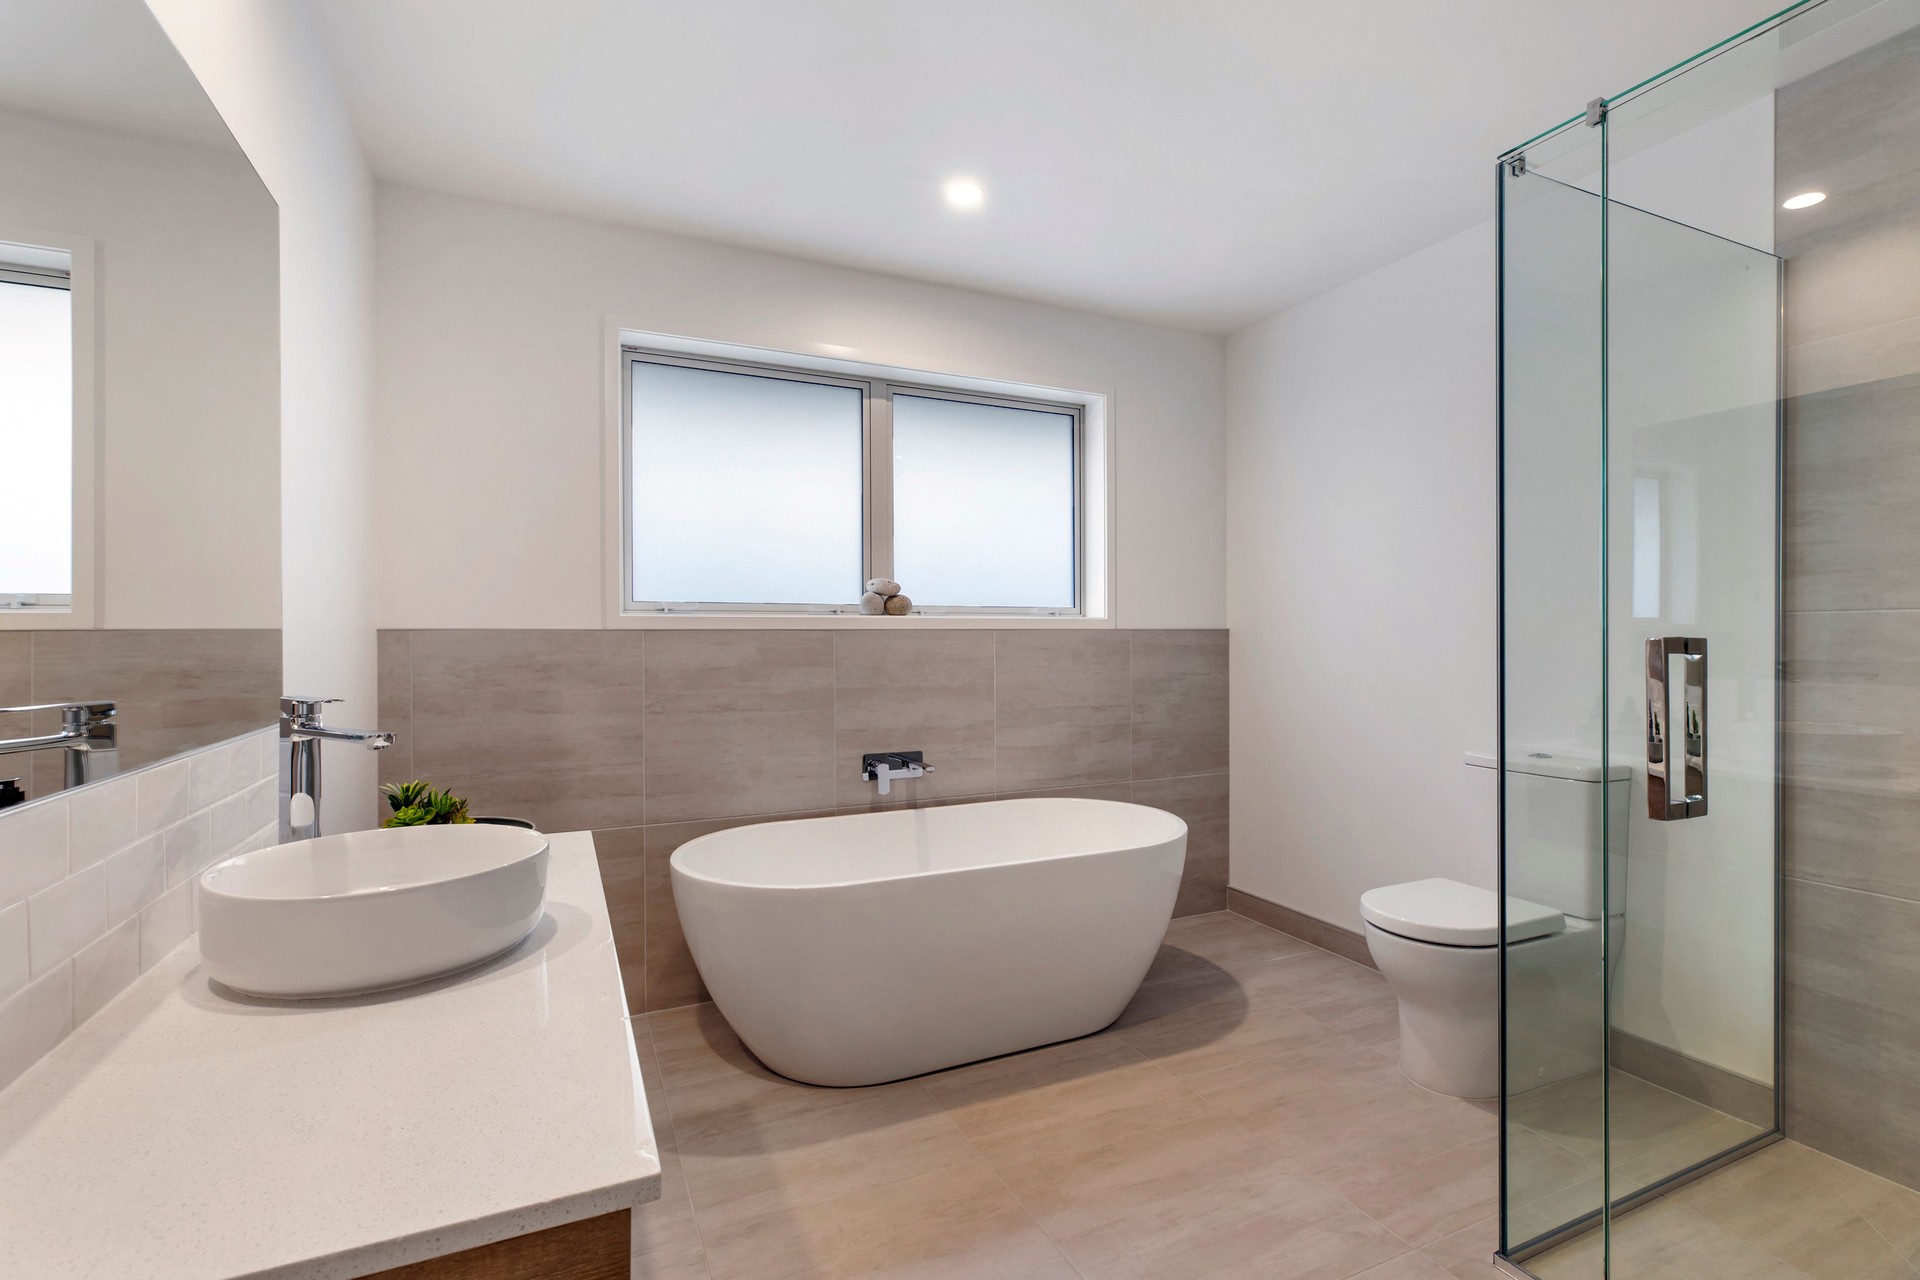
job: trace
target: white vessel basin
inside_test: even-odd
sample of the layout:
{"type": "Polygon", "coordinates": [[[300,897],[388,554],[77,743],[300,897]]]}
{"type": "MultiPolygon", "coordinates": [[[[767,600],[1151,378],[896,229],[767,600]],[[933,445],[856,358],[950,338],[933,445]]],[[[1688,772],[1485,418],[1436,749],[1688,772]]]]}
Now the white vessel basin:
{"type": "Polygon", "coordinates": [[[470,967],[514,946],[531,932],[543,912],[549,841],[535,831],[492,825],[440,825],[358,832],[284,844],[227,859],[200,876],[200,953],[209,976],[238,992],[282,998],[310,998],[358,993],[402,986],[470,967]]]}

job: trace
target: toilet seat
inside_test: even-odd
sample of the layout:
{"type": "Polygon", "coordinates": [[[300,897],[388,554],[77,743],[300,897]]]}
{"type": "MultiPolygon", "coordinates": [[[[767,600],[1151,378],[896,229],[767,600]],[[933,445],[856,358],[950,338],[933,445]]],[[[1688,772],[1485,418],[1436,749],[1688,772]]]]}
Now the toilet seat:
{"type": "MultiPolygon", "coordinates": [[[[1498,897],[1494,892],[1441,877],[1372,889],[1361,896],[1360,908],[1363,919],[1378,929],[1405,938],[1435,945],[1467,948],[1495,946],[1499,941],[1498,897]]],[[[1557,910],[1511,896],[1507,898],[1507,942],[1514,943],[1560,933],[1567,927],[1564,914],[1557,910]]]]}

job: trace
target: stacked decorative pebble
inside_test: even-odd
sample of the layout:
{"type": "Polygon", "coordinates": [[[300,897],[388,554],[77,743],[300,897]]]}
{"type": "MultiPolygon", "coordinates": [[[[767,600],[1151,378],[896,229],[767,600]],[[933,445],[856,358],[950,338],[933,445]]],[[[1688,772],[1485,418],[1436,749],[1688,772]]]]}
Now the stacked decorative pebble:
{"type": "Polygon", "coordinates": [[[912,603],[910,598],[902,594],[900,584],[892,579],[877,578],[866,582],[866,590],[860,601],[861,613],[869,615],[883,615],[904,616],[911,612],[912,603]]]}

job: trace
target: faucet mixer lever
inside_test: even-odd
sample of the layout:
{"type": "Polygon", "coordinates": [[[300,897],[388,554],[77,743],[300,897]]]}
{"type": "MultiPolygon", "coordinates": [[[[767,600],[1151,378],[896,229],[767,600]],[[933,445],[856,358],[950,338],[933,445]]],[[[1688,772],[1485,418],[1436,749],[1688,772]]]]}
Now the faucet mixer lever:
{"type": "Polygon", "coordinates": [[[925,763],[923,751],[909,751],[869,753],[862,755],[862,780],[877,782],[878,796],[889,796],[892,781],[916,779],[934,772],[934,766],[925,763]]]}

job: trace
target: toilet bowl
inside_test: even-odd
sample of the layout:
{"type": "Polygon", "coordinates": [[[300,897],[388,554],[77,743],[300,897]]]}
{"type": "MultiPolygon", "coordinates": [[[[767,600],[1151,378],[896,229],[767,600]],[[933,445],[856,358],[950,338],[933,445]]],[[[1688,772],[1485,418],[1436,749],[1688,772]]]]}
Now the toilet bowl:
{"type": "MultiPolygon", "coordinates": [[[[1514,1094],[1596,1070],[1604,1059],[1605,1009],[1602,957],[1616,967],[1621,950],[1631,772],[1624,764],[1602,768],[1596,756],[1576,750],[1542,749],[1509,751],[1501,794],[1501,760],[1483,753],[1467,754],[1468,812],[1487,819],[1487,828],[1469,832],[1470,843],[1486,848],[1498,841],[1492,822],[1504,797],[1507,816],[1507,1002],[1506,1089],[1514,1094]],[[1604,949],[1599,921],[1608,920],[1604,949]],[[1608,884],[1618,897],[1609,906],[1608,884]]],[[[1489,890],[1438,877],[1369,890],[1360,901],[1369,950],[1399,999],[1402,1069],[1410,1079],[1434,1091],[1470,1098],[1489,1098],[1500,1092],[1500,900],[1489,890]]]]}
{"type": "MultiPolygon", "coordinates": [[[[1496,1096],[1500,1090],[1498,900],[1493,892],[1446,879],[1431,879],[1370,890],[1360,901],[1369,952],[1395,992],[1399,1006],[1401,1070],[1415,1083],[1436,1092],[1476,1099],[1496,1096]]],[[[1564,967],[1555,961],[1584,951],[1579,935],[1589,932],[1591,923],[1557,946],[1551,943],[1567,933],[1567,921],[1560,911],[1509,897],[1507,936],[1511,948],[1529,950],[1537,968],[1550,975],[1564,967]]]]}

